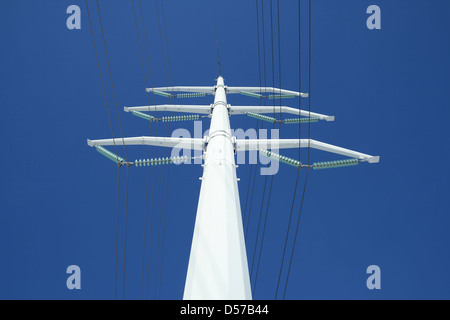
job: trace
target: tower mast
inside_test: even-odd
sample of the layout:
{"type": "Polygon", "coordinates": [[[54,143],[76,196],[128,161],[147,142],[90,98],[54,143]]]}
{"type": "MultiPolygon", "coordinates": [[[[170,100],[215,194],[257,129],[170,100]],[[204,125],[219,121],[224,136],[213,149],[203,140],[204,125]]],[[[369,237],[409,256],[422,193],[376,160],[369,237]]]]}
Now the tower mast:
{"type": "Polygon", "coordinates": [[[223,77],[219,76],[216,87],[208,142],[206,150],[203,173],[192,244],[184,294],[184,299],[251,299],[251,292],[241,213],[234,155],[234,148],[233,137],[230,130],[229,113],[223,77]]]}

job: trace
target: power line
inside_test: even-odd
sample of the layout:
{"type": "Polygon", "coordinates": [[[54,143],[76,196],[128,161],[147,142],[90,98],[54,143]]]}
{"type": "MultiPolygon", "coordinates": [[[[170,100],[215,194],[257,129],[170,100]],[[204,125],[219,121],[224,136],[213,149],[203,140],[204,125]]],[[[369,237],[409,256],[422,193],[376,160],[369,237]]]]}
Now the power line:
{"type": "MultiPolygon", "coordinates": [[[[144,276],[145,264],[145,252],[147,232],[147,223],[148,201],[149,181],[150,171],[150,167],[147,168],[146,183],[145,203],[144,210],[144,235],[143,242],[142,265],[141,288],[141,299],[143,299],[144,276]]],[[[145,74],[144,60],[140,40],[139,30],[137,20],[135,5],[134,0],[132,0],[133,15],[136,29],[136,33],[137,37],[140,60],[144,83],[145,88],[147,87],[146,72],[145,74]]],[[[147,100],[149,111],[150,113],[150,102],[149,95],[147,92],[145,95],[147,100]]],[[[148,152],[148,157],[151,158],[151,148],[149,145],[148,152]]],[[[152,120],[150,122],[149,126],[150,136],[151,134],[152,120]]],[[[154,104],[156,104],[155,99],[153,96],[154,104]]]]}
{"type": "MultiPolygon", "coordinates": [[[[255,165],[255,169],[253,177],[251,192],[250,201],[249,212],[246,226],[246,234],[247,234],[250,221],[250,218],[252,210],[253,200],[253,196],[255,187],[256,175],[257,177],[258,161],[255,165]]],[[[261,120],[261,129],[263,126],[263,124],[261,120]]],[[[258,129],[259,120],[257,122],[257,127],[258,129]]],[[[258,157],[258,153],[256,156],[258,157]]]]}
{"type": "MultiPolygon", "coordinates": [[[[265,38],[264,17],[264,1],[261,1],[261,21],[262,31],[263,59],[263,63],[264,85],[264,93],[267,94],[267,86],[266,65],[266,53],[265,38]]],[[[255,170],[255,174],[253,178],[253,181],[250,202],[249,214],[247,219],[247,223],[246,234],[247,234],[251,216],[252,211],[253,197],[257,168],[258,167],[256,164],[255,170]]],[[[266,99],[264,99],[264,107],[266,104],[266,99]]],[[[261,123],[261,130],[263,127],[263,123],[261,123]]]]}
{"type": "MultiPolygon", "coordinates": [[[[272,69],[272,94],[275,95],[275,89],[274,91],[275,84],[275,80],[274,61],[274,50],[273,31],[273,5],[272,0],[270,0],[270,21],[271,25],[270,29],[271,37],[271,49],[272,69]]],[[[273,115],[275,119],[275,99],[273,99],[273,115]]],[[[273,129],[275,126],[275,122],[273,125],[273,129]]]]}
{"type": "MultiPolygon", "coordinates": [[[[147,278],[146,299],[148,299],[149,289],[150,269],[151,247],[151,237],[152,231],[153,211],[154,207],[153,205],[154,201],[155,171],[155,167],[152,167],[152,178],[150,214],[150,221],[148,241],[149,241],[148,249],[147,278]]],[[[139,0],[139,6],[142,24],[143,33],[146,52],[147,63],[149,71],[150,78],[150,82],[151,87],[154,87],[153,83],[151,67],[149,51],[146,31],[145,20],[143,14],[142,2],[139,0]]],[[[145,211],[147,214],[148,204],[148,196],[149,176],[150,166],[147,169],[147,178],[146,186],[147,184],[146,194],[145,207],[145,211]]],[[[143,270],[141,281],[141,299],[143,296],[143,290],[144,272],[143,270]]],[[[155,136],[158,136],[158,122],[156,122],[155,127],[155,136]]],[[[145,253],[145,233],[147,232],[144,231],[144,243],[143,250],[145,253]]],[[[148,155],[150,159],[151,147],[149,146],[148,155]]],[[[156,104],[155,97],[153,94],[153,100],[155,106],[156,104]]],[[[144,261],[142,265],[144,271],[144,261]]],[[[144,225],[144,230],[146,229],[146,225],[144,225]]],[[[150,102],[149,105],[149,113],[150,111],[150,102]]],[[[136,24],[136,28],[138,31],[137,24],[136,24]]],[[[156,116],[158,111],[155,111],[156,116]]],[[[156,150],[154,154],[156,157],[156,150]]],[[[143,67],[143,61],[142,63],[142,69],[143,67]]],[[[150,133],[151,131],[151,125],[150,127],[150,133]]],[[[144,260],[144,254],[143,256],[143,262],[144,260]]],[[[144,69],[143,72],[145,74],[144,69]]],[[[134,2],[133,7],[134,9],[134,2]]],[[[148,94],[147,97],[148,100],[148,94]]]]}
{"type": "Polygon", "coordinates": [[[163,40],[160,23],[159,9],[158,6],[158,0],[155,0],[156,11],[157,17],[157,22],[160,40],[161,49],[163,61],[163,66],[165,81],[167,87],[168,85],[168,79],[167,74],[165,57],[164,50],[163,40]]]}
{"type": "Polygon", "coordinates": [[[161,8],[163,24],[165,38],[166,46],[167,58],[169,73],[170,81],[170,83],[173,87],[173,82],[171,68],[170,56],[167,33],[166,27],[165,18],[164,8],[163,1],[161,0],[161,8]]]}
{"type": "MultiPolygon", "coordinates": [[[[148,299],[149,289],[150,269],[150,260],[151,254],[150,256],[151,250],[151,235],[153,216],[153,205],[154,195],[155,175],[155,166],[153,166],[152,182],[151,195],[151,209],[150,220],[150,224],[149,231],[150,229],[149,242],[149,251],[148,255],[147,272],[147,282],[146,295],[146,299],[148,299]]],[[[158,126],[156,126],[156,131],[155,135],[157,136],[157,132],[158,126]]],[[[155,154],[156,156],[156,151],[155,154]]]]}
{"type": "MultiPolygon", "coordinates": [[[[166,171],[166,184],[164,200],[163,219],[162,241],[161,248],[161,256],[159,278],[158,299],[160,299],[161,288],[163,267],[164,250],[165,228],[165,221],[167,213],[167,200],[168,196],[169,176],[170,166],[167,166],[166,171]]],[[[163,1],[161,0],[161,10],[163,25],[164,35],[166,46],[168,69],[170,85],[173,87],[173,83],[172,72],[171,68],[169,47],[165,19],[165,17],[163,1]]],[[[169,132],[173,131],[172,130],[172,123],[170,123],[169,128],[169,132]]],[[[166,124],[166,130],[168,125],[166,124]]]]}
{"type": "MultiPolygon", "coordinates": [[[[151,66],[150,59],[146,30],[144,16],[143,17],[143,12],[141,0],[139,0],[140,16],[141,14],[142,25],[144,36],[144,40],[146,51],[147,62],[149,70],[150,79],[150,83],[151,87],[154,87],[152,76],[151,66]]],[[[154,102],[156,106],[155,98],[153,95],[154,102]]],[[[157,111],[155,111],[156,116],[157,115],[157,111]]]]}
{"type": "Polygon", "coordinates": [[[295,185],[292,203],[289,218],[288,224],[288,228],[286,234],[284,246],[282,255],[281,264],[279,272],[276,290],[275,296],[275,300],[276,300],[280,283],[282,271],[283,269],[284,260],[287,246],[288,238],[290,231],[291,222],[292,218],[295,200],[296,195],[297,191],[298,182],[300,174],[300,169],[298,169],[295,185]]]}
{"type": "MultiPolygon", "coordinates": [[[[270,21],[271,27],[270,25],[271,35],[271,48],[272,70],[272,88],[276,87],[275,86],[275,79],[274,62],[273,29],[273,7],[272,0],[270,0],[270,21]]],[[[263,191],[263,193],[260,210],[259,219],[256,238],[255,243],[255,248],[254,252],[252,265],[251,274],[252,275],[253,270],[253,266],[256,250],[256,246],[258,242],[259,230],[262,213],[263,209],[266,190],[267,179],[267,175],[265,175],[263,191]]],[[[273,106],[274,118],[275,116],[275,99],[273,99],[273,106]]],[[[269,200],[270,202],[271,189],[270,187],[269,192],[269,200]]],[[[271,184],[269,185],[272,185],[273,179],[273,174],[271,178],[271,184]]],[[[273,123],[272,128],[273,130],[275,127],[275,123],[273,123]]],[[[272,94],[274,94],[274,89],[272,89],[272,94]]],[[[269,202],[268,201],[267,206],[269,206],[269,202]]],[[[256,287],[256,283],[255,281],[255,285],[256,287]]]]}
{"type": "Polygon", "coordinates": [[[128,160],[125,142],[124,143],[124,138],[120,117],[120,113],[119,113],[117,100],[112,75],[108,51],[106,43],[104,31],[100,11],[98,0],[96,0],[97,8],[99,19],[101,30],[103,42],[105,50],[105,55],[107,63],[112,90],[116,109],[118,122],[124,149],[125,157],[125,158],[128,163],[128,160]]]}
{"type": "MultiPolygon", "coordinates": [[[[163,198],[164,173],[164,169],[162,169],[161,179],[160,196],[159,212],[158,219],[158,226],[157,243],[157,247],[156,262],[155,279],[154,283],[155,287],[155,299],[157,299],[158,295],[158,281],[159,265],[160,245],[161,223],[162,210],[163,202],[163,198]]],[[[165,127],[165,131],[167,134],[167,123],[165,127]]]]}
{"type": "MultiPolygon", "coordinates": [[[[158,229],[156,249],[156,259],[155,268],[154,281],[155,299],[157,299],[158,295],[157,289],[158,287],[159,260],[160,248],[161,219],[161,212],[162,208],[163,196],[164,174],[164,169],[161,173],[160,189],[160,200],[158,214],[158,229]]],[[[159,34],[161,48],[161,52],[163,61],[163,66],[164,76],[166,87],[168,87],[167,76],[166,64],[165,60],[164,51],[163,41],[161,31],[160,20],[158,6],[158,0],[155,0],[155,6],[157,18],[157,23],[159,34]]],[[[165,125],[165,137],[167,134],[167,122],[165,125]]]]}
{"type": "MultiPolygon", "coordinates": [[[[163,264],[164,242],[165,236],[164,238],[165,232],[165,224],[167,212],[167,205],[169,178],[169,166],[166,166],[166,173],[167,181],[166,179],[165,197],[164,201],[163,220],[162,240],[161,249],[161,260],[159,268],[160,268],[159,277],[158,299],[159,301],[160,297],[161,289],[162,278],[163,264]]],[[[172,127],[172,122],[170,125],[169,131],[171,131],[172,127]]]]}
{"type": "MultiPolygon", "coordinates": [[[[259,15],[258,0],[255,1],[256,5],[256,12],[257,32],[258,60],[258,64],[259,86],[261,90],[261,68],[260,47],[260,43],[259,20],[259,15]]],[[[253,169],[255,166],[255,175],[256,177],[257,169],[257,162],[256,165],[252,164],[251,163],[250,169],[248,183],[247,193],[243,218],[244,222],[246,220],[247,208],[250,191],[251,181],[252,181],[253,169]]],[[[255,176],[253,179],[252,194],[251,203],[253,199],[253,193],[255,180],[255,176]]],[[[256,123],[256,133],[258,133],[259,121],[257,118],[256,123]]],[[[259,101],[259,105],[261,105],[261,98],[259,101]]],[[[249,162],[250,160],[250,151],[249,153],[249,162]]],[[[250,211],[251,209],[251,204],[250,206],[250,211]]]]}
{"type": "Polygon", "coordinates": [[[119,213],[119,209],[120,181],[120,169],[118,166],[117,183],[117,199],[116,226],[116,233],[115,238],[116,236],[115,243],[115,283],[114,298],[117,299],[117,291],[118,261],[118,241],[119,213]]]}
{"type": "MultiPolygon", "coordinates": [[[[308,32],[309,30],[309,35],[308,39],[309,43],[308,66],[308,82],[309,88],[308,103],[308,107],[309,117],[311,117],[311,47],[312,49],[311,42],[311,0],[309,0],[309,20],[308,18],[309,25],[308,32]]],[[[311,134],[310,131],[311,127],[311,123],[309,121],[308,126],[308,165],[310,165],[310,138],[311,134]]]]}
{"type": "Polygon", "coordinates": [[[266,188],[267,180],[267,174],[265,177],[263,190],[263,194],[261,204],[259,217],[258,222],[257,231],[254,249],[253,252],[252,265],[251,269],[250,278],[251,278],[253,274],[253,270],[256,253],[257,244],[258,242],[260,225],[262,214],[264,201],[266,188]]]}
{"type": "MultiPolygon", "coordinates": [[[[300,169],[299,167],[297,174],[294,190],[290,213],[288,222],[288,226],[285,239],[282,256],[280,269],[279,272],[276,290],[275,299],[277,298],[278,291],[283,267],[284,259],[286,251],[289,233],[290,233],[290,229],[295,200],[297,192],[298,182],[300,174],[300,169]]],[[[301,49],[300,34],[300,0],[298,0],[298,8],[299,30],[299,92],[301,92],[301,84],[300,86],[301,80],[301,52],[300,47],[301,49]]],[[[301,105],[301,96],[299,99],[299,117],[300,119],[301,105]]],[[[301,122],[299,122],[299,141],[301,134],[301,122]]],[[[300,147],[299,149],[299,162],[300,160],[300,147]]]]}
{"type": "MultiPolygon", "coordinates": [[[[159,300],[162,275],[161,276],[162,268],[161,270],[164,253],[163,250],[163,241],[161,244],[161,253],[159,253],[160,249],[161,223],[161,216],[163,204],[163,199],[167,199],[168,182],[169,167],[167,167],[166,172],[166,183],[165,194],[161,191],[158,225],[157,252],[156,266],[155,281],[155,295],[159,300]],[[158,272],[159,274],[159,288],[158,285],[158,272]],[[161,254],[161,260],[159,259],[161,254]]],[[[158,26],[161,48],[165,78],[167,88],[169,86],[167,74],[166,62],[163,42],[163,38],[161,30],[160,16],[158,4],[158,0],[155,0],[156,9],[158,26]]],[[[167,38],[167,34],[165,25],[165,21],[164,12],[162,7],[162,15],[165,43],[166,41],[167,56],[170,79],[172,82],[172,78],[170,66],[170,56],[168,51],[169,49],[167,38]]],[[[164,184],[164,170],[161,177],[161,186],[160,190],[164,190],[163,186],[164,184]]],[[[166,122],[165,129],[165,136],[167,136],[167,129],[168,125],[166,122]]],[[[164,230],[165,232],[164,221],[162,235],[164,240],[164,230]]],[[[166,213],[164,210],[163,217],[165,218],[166,213]]],[[[161,0],[161,7],[163,5],[161,0]]],[[[173,86],[173,83],[170,84],[173,86]]]]}
{"type": "MultiPolygon", "coordinates": [[[[272,175],[270,184],[269,188],[269,192],[264,221],[263,229],[258,257],[257,267],[256,272],[255,278],[254,291],[256,291],[257,278],[259,273],[259,269],[262,252],[264,242],[266,227],[270,204],[272,187],[273,185],[274,175],[272,175]]],[[[279,0],[277,0],[277,19],[278,43],[279,77],[279,85],[281,89],[281,49],[280,30],[279,7],[279,0]]],[[[271,26],[272,48],[272,65],[273,83],[273,87],[275,87],[274,69],[273,56],[274,58],[273,47],[273,33],[272,10],[272,0],[271,2],[271,26]]],[[[280,116],[281,114],[281,91],[280,93],[280,116]]],[[[281,121],[279,124],[279,132],[281,129],[281,121]]],[[[275,98],[273,102],[275,108],[275,98]]]]}
{"type": "Polygon", "coordinates": [[[125,231],[124,240],[124,259],[123,264],[124,262],[123,269],[123,299],[125,299],[125,289],[126,263],[126,258],[127,238],[127,227],[128,207],[128,193],[129,173],[129,166],[127,166],[126,177],[126,187],[125,206],[125,223],[124,227],[125,231]]]}
{"type": "MultiPolygon", "coordinates": [[[[105,87],[104,85],[103,78],[99,61],[99,58],[96,44],[92,25],[89,8],[88,5],[87,0],[85,0],[90,28],[95,54],[97,64],[99,73],[102,90],[103,95],[105,102],[106,109],[109,125],[111,132],[112,138],[114,138],[114,133],[110,114],[107,100],[106,95],[105,87]]],[[[117,148],[117,147],[114,139],[113,143],[115,151],[116,156],[118,155],[117,148]]]]}
{"type": "MultiPolygon", "coordinates": [[[[299,30],[298,28],[299,38],[299,58],[298,62],[299,66],[299,92],[303,92],[301,90],[301,82],[302,84],[301,75],[301,25],[301,0],[298,0],[298,22],[299,30]]],[[[299,143],[301,140],[301,121],[299,121],[299,143]]],[[[299,99],[299,119],[301,116],[301,96],[299,99]]],[[[299,153],[299,157],[298,161],[302,162],[301,161],[301,148],[298,148],[299,153]]]]}
{"type": "MultiPolygon", "coordinates": [[[[306,191],[310,167],[310,148],[309,144],[310,138],[310,122],[308,128],[308,167],[305,179],[300,207],[293,244],[291,252],[289,261],[289,265],[284,289],[283,294],[283,299],[285,299],[286,291],[288,285],[291,267],[298,233],[301,216],[303,208],[304,200],[305,195],[306,191]]],[[[309,26],[308,30],[309,34],[308,38],[309,44],[308,68],[308,72],[309,90],[308,103],[309,115],[310,117],[311,93],[311,1],[309,0],[309,9],[308,7],[309,13],[309,26]]],[[[277,286],[277,293],[278,291],[278,284],[277,286]]],[[[300,15],[300,8],[299,13],[300,15]]],[[[281,268],[280,273],[281,275],[281,268]]]]}
{"type": "MultiPolygon", "coordinates": [[[[117,147],[115,143],[114,137],[114,133],[112,125],[111,118],[108,105],[103,78],[99,61],[99,58],[91,19],[90,14],[89,8],[87,0],[85,0],[87,10],[90,29],[93,42],[94,49],[102,89],[103,97],[104,97],[107,114],[109,124],[113,141],[114,148],[116,156],[118,155],[117,151],[117,147]]],[[[119,206],[120,184],[120,167],[118,164],[117,179],[117,192],[116,215],[116,220],[115,243],[115,275],[114,294],[114,298],[117,299],[117,281],[118,259],[118,236],[119,214],[119,206]]]]}
{"type": "Polygon", "coordinates": [[[304,198],[306,190],[309,173],[310,168],[308,166],[305,180],[302,196],[299,214],[297,222],[294,240],[290,257],[289,264],[286,281],[285,286],[283,293],[283,301],[285,298],[286,290],[288,285],[290,272],[292,263],[293,256],[294,254],[296,241],[299,228],[299,225],[303,208],[304,198]]]}
{"type": "MultiPolygon", "coordinates": [[[[262,215],[263,210],[266,191],[267,179],[267,175],[266,173],[264,180],[263,192],[262,196],[259,216],[255,244],[253,253],[252,264],[251,270],[250,277],[252,277],[255,258],[256,256],[256,250],[258,242],[260,226],[262,215]]],[[[272,0],[270,2],[270,7],[271,39],[271,44],[272,52],[271,50],[272,56],[271,55],[272,60],[272,87],[274,87],[274,72],[273,39],[273,30],[272,7],[272,0]]],[[[275,98],[273,101],[273,105],[274,117],[275,115],[275,98]]],[[[273,130],[275,126],[275,122],[272,127],[273,130]]],[[[274,89],[272,89],[272,93],[274,93],[274,89]]],[[[270,190],[269,192],[269,198],[270,196],[270,190]]]]}
{"type": "Polygon", "coordinates": [[[267,221],[269,206],[271,197],[271,193],[273,181],[273,177],[272,177],[270,185],[268,201],[267,203],[265,215],[263,227],[263,231],[261,241],[258,257],[256,272],[255,277],[254,292],[256,292],[256,287],[259,271],[260,262],[261,258],[263,245],[264,243],[265,233],[267,221]]]}
{"type": "MultiPolygon", "coordinates": [[[[278,37],[278,52],[279,68],[278,66],[279,72],[279,81],[280,95],[279,99],[280,105],[280,121],[283,121],[282,120],[282,113],[281,108],[282,104],[281,87],[282,89],[281,80],[281,47],[280,28],[280,19],[279,4],[279,0],[277,0],[277,11],[278,37]]],[[[281,122],[280,123],[280,129],[281,127],[281,122]]]]}
{"type": "Polygon", "coordinates": [[[162,280],[163,260],[164,254],[163,256],[164,248],[164,242],[165,236],[164,238],[165,230],[165,224],[167,212],[167,202],[168,186],[169,170],[169,166],[167,166],[166,171],[167,180],[166,184],[165,193],[164,205],[163,218],[163,229],[162,234],[161,255],[161,260],[159,268],[159,279],[158,296],[158,300],[160,299],[161,287],[162,280]]]}
{"type": "MultiPolygon", "coordinates": [[[[146,181],[145,206],[144,207],[144,234],[143,243],[142,264],[141,287],[141,301],[143,298],[144,279],[145,261],[145,254],[147,231],[147,223],[148,203],[149,183],[150,171],[150,167],[147,168],[146,181]]],[[[133,12],[134,19],[135,23],[140,59],[144,82],[144,87],[147,88],[146,73],[145,74],[144,61],[140,40],[139,31],[135,7],[134,0],[132,0],[133,12]]],[[[150,218],[149,243],[150,247],[151,239],[152,213],[150,218]]],[[[149,95],[150,94],[146,93],[146,97],[148,105],[148,109],[150,113],[150,102],[149,95]]],[[[149,128],[149,135],[151,136],[152,121],[150,121],[149,128]]],[[[151,158],[151,148],[149,145],[148,150],[148,157],[151,158]]],[[[152,175],[154,178],[155,172],[155,168],[154,167],[152,175]]],[[[154,103],[156,106],[155,98],[153,96],[154,103]]],[[[150,80],[151,78],[151,70],[150,72],[150,80]]],[[[144,37],[145,35],[145,28],[144,31],[144,37]]],[[[150,63],[149,66],[149,71],[150,69],[150,63]]]]}
{"type": "MultiPolygon", "coordinates": [[[[105,50],[105,55],[106,57],[109,74],[113,95],[114,100],[116,108],[117,116],[124,149],[125,157],[127,163],[128,163],[128,158],[121,124],[117,101],[114,84],[113,80],[112,75],[108,52],[106,43],[104,30],[100,10],[98,0],[96,0],[97,9],[98,13],[101,30],[103,42],[105,50]]],[[[128,194],[128,183],[129,165],[127,164],[127,171],[126,194],[125,217],[124,254],[124,268],[123,273],[124,271],[123,284],[123,298],[125,298],[125,278],[126,256],[126,245],[127,237],[126,239],[127,233],[127,216],[128,194]]]]}

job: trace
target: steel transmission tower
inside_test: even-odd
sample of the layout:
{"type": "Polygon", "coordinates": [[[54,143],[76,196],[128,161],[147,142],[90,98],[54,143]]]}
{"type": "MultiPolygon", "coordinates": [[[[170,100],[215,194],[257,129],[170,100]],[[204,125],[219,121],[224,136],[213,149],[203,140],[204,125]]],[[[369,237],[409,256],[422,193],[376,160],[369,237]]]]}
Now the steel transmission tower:
{"type": "Polygon", "coordinates": [[[284,106],[275,107],[261,106],[231,106],[227,101],[227,94],[241,94],[261,99],[265,98],[274,99],[300,97],[308,97],[308,94],[276,88],[246,87],[226,87],[223,79],[220,75],[215,86],[195,87],[176,86],[172,87],[148,88],[147,91],[166,97],[186,98],[214,95],[213,105],[165,105],[125,107],[125,111],[150,121],[169,121],[199,119],[197,115],[156,118],[145,112],[161,111],[204,114],[211,117],[209,135],[201,138],[155,137],[146,136],[96,140],[87,140],[89,145],[119,165],[135,166],[180,163],[189,159],[185,157],[139,160],[128,162],[103,147],[110,145],[145,145],[196,150],[203,150],[203,173],[191,250],[183,298],[188,300],[195,299],[235,300],[252,299],[243,228],[236,172],[235,155],[237,151],[246,151],[257,150],[266,156],[297,167],[307,167],[318,169],[355,165],[360,162],[379,163],[379,156],[372,156],[310,139],[237,139],[232,133],[230,126],[229,115],[245,114],[263,121],[288,123],[311,122],[322,120],[333,121],[335,117],[284,106]],[[285,157],[273,152],[279,149],[309,147],[348,157],[351,159],[315,163],[311,165],[303,165],[299,161],[285,157]],[[273,113],[275,111],[296,115],[296,118],[281,121],[261,114],[273,113]],[[273,94],[268,96],[262,94],[268,92],[273,94]]]}

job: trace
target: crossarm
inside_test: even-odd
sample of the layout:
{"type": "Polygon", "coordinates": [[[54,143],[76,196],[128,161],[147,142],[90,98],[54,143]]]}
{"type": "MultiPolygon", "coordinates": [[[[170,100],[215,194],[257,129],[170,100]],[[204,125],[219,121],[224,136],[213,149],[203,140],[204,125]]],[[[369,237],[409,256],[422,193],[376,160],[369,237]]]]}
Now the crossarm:
{"type": "Polygon", "coordinates": [[[242,92],[260,93],[277,94],[288,95],[292,95],[304,97],[308,97],[308,93],[302,93],[294,91],[284,89],[269,87],[227,87],[226,92],[228,94],[234,94],[242,92]]]}
{"type": "Polygon", "coordinates": [[[362,153],[314,140],[310,139],[242,139],[238,139],[236,142],[236,151],[241,151],[267,149],[275,149],[298,148],[305,148],[309,147],[320,150],[353,158],[355,158],[373,163],[379,162],[379,156],[374,156],[362,153]]]}
{"type": "Polygon", "coordinates": [[[269,113],[280,113],[280,112],[284,113],[293,114],[298,116],[300,114],[301,116],[308,117],[318,118],[321,120],[334,121],[334,116],[325,115],[317,113],[311,112],[306,111],[308,110],[300,110],[295,108],[284,106],[278,106],[274,107],[266,106],[230,106],[230,114],[246,114],[247,112],[268,114],[269,113]]]}
{"type": "Polygon", "coordinates": [[[124,111],[127,112],[135,111],[146,112],[164,111],[171,112],[194,113],[207,114],[211,114],[211,106],[207,105],[170,105],[164,104],[166,105],[144,106],[124,107],[124,111]]]}
{"type": "Polygon", "coordinates": [[[88,145],[92,147],[98,146],[115,145],[147,145],[165,147],[173,147],[196,150],[204,150],[204,140],[197,138],[186,138],[164,137],[151,137],[143,136],[141,137],[115,138],[113,139],[87,140],[88,145]]]}
{"type": "Polygon", "coordinates": [[[173,86],[171,87],[166,87],[150,88],[146,88],[147,93],[148,92],[156,91],[169,92],[184,92],[201,93],[214,94],[215,90],[214,87],[210,86],[173,86]]]}

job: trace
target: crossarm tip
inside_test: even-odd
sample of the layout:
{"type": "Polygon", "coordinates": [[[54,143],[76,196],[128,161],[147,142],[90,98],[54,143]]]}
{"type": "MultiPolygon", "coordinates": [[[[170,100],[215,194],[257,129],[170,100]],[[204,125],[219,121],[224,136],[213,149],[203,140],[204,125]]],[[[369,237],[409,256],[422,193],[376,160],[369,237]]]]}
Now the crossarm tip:
{"type": "Polygon", "coordinates": [[[379,163],[380,159],[380,156],[373,156],[369,158],[368,157],[367,162],[372,163],[379,163]]]}

